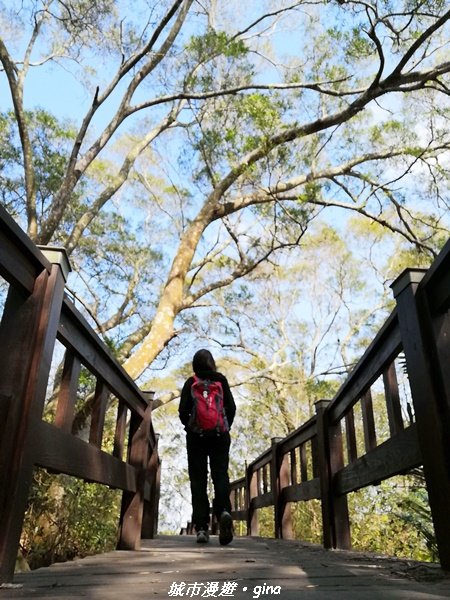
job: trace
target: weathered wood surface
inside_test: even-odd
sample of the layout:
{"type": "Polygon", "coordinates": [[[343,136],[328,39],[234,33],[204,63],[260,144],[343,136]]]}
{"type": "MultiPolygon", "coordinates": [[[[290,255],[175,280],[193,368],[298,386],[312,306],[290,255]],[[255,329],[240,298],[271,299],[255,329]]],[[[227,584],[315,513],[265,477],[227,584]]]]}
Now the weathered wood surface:
{"type": "Polygon", "coordinates": [[[161,536],[156,539],[144,541],[140,552],[118,551],[52,566],[29,573],[16,575],[14,583],[23,587],[14,589],[0,589],[0,600],[26,598],[45,600],[59,598],[87,598],[93,600],[148,600],[152,598],[189,597],[232,598],[236,600],[249,600],[253,598],[293,600],[308,598],[315,600],[387,600],[391,599],[418,600],[430,599],[437,600],[450,598],[450,573],[445,573],[436,565],[429,565],[340,550],[328,551],[322,548],[291,540],[270,540],[259,538],[236,538],[231,545],[223,547],[219,545],[217,537],[212,535],[209,545],[197,545],[193,536],[161,536]],[[173,584],[180,586],[175,595],[173,584]]]}

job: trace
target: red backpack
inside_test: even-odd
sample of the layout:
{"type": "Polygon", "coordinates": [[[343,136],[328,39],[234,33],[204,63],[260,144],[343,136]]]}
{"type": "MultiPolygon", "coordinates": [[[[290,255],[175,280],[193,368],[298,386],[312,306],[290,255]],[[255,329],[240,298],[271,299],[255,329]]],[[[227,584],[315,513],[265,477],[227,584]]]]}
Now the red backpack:
{"type": "Polygon", "coordinates": [[[191,387],[191,394],[193,401],[193,409],[189,421],[189,428],[194,432],[199,433],[216,431],[217,433],[228,432],[229,428],[224,408],[223,397],[223,390],[221,382],[198,378],[194,375],[194,381],[191,387]]]}

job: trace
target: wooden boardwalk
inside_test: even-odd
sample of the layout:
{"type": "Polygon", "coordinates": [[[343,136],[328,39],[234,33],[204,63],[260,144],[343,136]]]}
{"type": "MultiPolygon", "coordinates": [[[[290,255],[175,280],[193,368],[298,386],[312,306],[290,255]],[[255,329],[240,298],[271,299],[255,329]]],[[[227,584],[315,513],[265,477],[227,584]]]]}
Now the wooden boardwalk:
{"type": "Polygon", "coordinates": [[[230,546],[220,547],[217,537],[212,536],[209,545],[198,546],[193,536],[161,536],[156,539],[144,541],[139,552],[117,551],[60,564],[15,576],[14,585],[20,587],[0,589],[0,600],[26,598],[44,600],[50,599],[85,598],[93,600],[143,600],[172,598],[233,598],[237,600],[249,600],[253,598],[290,600],[308,598],[312,600],[350,600],[429,599],[437,600],[450,598],[450,573],[445,573],[437,566],[346,551],[329,551],[302,542],[255,538],[236,538],[230,546]]]}

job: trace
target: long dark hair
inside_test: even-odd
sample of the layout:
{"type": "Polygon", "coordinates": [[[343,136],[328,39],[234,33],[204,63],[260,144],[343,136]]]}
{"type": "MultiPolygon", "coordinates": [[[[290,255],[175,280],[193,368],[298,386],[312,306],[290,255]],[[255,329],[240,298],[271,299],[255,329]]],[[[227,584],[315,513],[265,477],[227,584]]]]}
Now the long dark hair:
{"type": "Polygon", "coordinates": [[[208,371],[216,371],[216,365],[213,357],[210,351],[206,349],[201,349],[194,354],[192,362],[193,371],[196,373],[208,371]]]}

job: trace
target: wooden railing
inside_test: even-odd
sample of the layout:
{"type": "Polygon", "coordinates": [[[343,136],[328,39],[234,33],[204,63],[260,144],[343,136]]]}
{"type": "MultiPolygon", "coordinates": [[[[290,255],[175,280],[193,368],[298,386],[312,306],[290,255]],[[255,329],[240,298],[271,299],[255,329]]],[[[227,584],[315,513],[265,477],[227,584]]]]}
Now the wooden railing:
{"type": "Polygon", "coordinates": [[[326,548],[350,548],[350,527],[347,494],[423,465],[441,565],[450,570],[450,384],[450,240],[429,270],[407,269],[392,285],[397,306],[350,375],[332,400],[322,400],[316,403],[316,415],[285,438],[273,440],[271,447],[247,467],[245,477],[231,483],[231,495],[234,519],[247,521],[247,534],[258,535],[258,509],[270,506],[274,508],[274,528],[276,537],[292,537],[291,503],[319,498],[322,509],[323,543],[326,548]],[[406,368],[409,391],[406,395],[399,392],[398,375],[406,368]],[[377,431],[376,418],[383,408],[388,425],[388,433],[377,431]],[[373,398],[377,400],[377,411],[373,407],[373,398]]]}
{"type": "Polygon", "coordinates": [[[158,438],[153,429],[151,418],[152,393],[141,391],[114,358],[65,293],[65,279],[71,267],[62,249],[41,249],[35,246],[0,206],[0,274],[4,281],[5,299],[0,329],[0,504],[0,582],[10,580],[13,574],[33,470],[36,466],[58,473],[63,473],[123,490],[118,545],[120,549],[138,549],[141,537],[154,537],[157,526],[160,462],[158,455],[158,438]],[[43,418],[56,344],[64,352],[60,381],[56,393],[56,410],[43,418]],[[80,428],[74,421],[80,394],[79,389],[80,374],[83,369],[92,383],[92,391],[89,398],[82,398],[85,421],[89,425],[80,428]],[[105,439],[105,422],[106,418],[115,420],[114,440],[105,439]]]}

